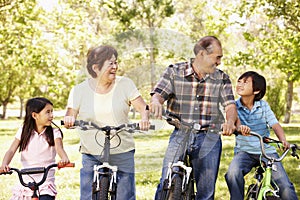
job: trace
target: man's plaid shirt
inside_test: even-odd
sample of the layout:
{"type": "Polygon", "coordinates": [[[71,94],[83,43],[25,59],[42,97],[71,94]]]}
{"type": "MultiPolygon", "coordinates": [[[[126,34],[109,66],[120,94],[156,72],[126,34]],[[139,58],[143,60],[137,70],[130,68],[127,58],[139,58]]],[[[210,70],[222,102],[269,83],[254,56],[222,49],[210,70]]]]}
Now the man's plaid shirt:
{"type": "Polygon", "coordinates": [[[231,104],[235,104],[234,96],[232,90],[232,85],[228,75],[218,69],[212,74],[207,74],[205,78],[199,78],[194,71],[190,62],[184,62],[171,65],[166,69],[161,78],[155,87],[151,94],[156,93],[160,94],[167,102],[167,112],[172,115],[177,117],[186,122],[195,123],[199,123],[200,125],[219,124],[224,122],[223,112],[225,107],[231,104]]]}

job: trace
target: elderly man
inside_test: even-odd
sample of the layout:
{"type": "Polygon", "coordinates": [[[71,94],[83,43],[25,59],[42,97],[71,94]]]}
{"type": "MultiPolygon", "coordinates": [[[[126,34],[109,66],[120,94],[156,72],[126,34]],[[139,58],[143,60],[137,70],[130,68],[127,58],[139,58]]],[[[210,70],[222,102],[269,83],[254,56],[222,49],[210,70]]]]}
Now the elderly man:
{"type": "MultiPolygon", "coordinates": [[[[168,115],[186,122],[202,125],[214,125],[214,130],[223,128],[223,135],[231,135],[235,128],[235,123],[237,119],[237,114],[231,82],[228,75],[216,67],[220,65],[223,54],[220,41],[215,36],[205,36],[198,41],[194,47],[195,57],[188,62],[178,63],[171,65],[167,68],[151,93],[152,96],[150,106],[150,110],[156,118],[162,118],[163,106],[164,102],[167,101],[167,107],[166,112],[168,115]],[[223,113],[226,116],[224,120],[223,113]]],[[[197,187],[197,194],[196,199],[203,200],[214,199],[215,184],[216,182],[219,168],[222,145],[220,135],[215,131],[208,131],[209,128],[201,129],[198,132],[186,134],[179,126],[175,126],[169,140],[169,144],[164,158],[162,172],[161,180],[156,192],[155,199],[160,199],[163,181],[166,177],[168,163],[177,161],[179,157],[178,153],[186,135],[190,135],[187,141],[187,148],[193,168],[194,175],[197,187]]]]}

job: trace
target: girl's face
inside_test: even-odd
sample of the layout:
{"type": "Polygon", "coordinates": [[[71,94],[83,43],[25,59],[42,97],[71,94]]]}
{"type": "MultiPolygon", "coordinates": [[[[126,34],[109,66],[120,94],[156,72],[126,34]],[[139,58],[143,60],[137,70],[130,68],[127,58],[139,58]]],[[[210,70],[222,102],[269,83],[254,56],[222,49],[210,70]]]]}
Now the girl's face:
{"type": "Polygon", "coordinates": [[[253,88],[252,77],[246,77],[248,78],[243,78],[239,80],[238,80],[237,84],[236,89],[237,94],[241,96],[246,96],[255,95],[253,91],[253,88]]]}
{"type": "Polygon", "coordinates": [[[33,116],[36,122],[36,125],[39,126],[50,126],[53,119],[53,106],[50,104],[46,104],[45,108],[38,113],[33,113],[34,116],[33,116]]]}

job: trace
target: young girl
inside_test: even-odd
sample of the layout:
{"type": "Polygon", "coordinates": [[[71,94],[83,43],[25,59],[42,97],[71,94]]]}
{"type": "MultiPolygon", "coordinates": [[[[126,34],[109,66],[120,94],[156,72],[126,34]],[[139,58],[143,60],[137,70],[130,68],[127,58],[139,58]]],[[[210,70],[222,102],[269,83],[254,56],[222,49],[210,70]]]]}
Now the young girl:
{"type": "MultiPolygon", "coordinates": [[[[51,122],[56,126],[52,121],[53,119],[53,104],[48,99],[39,97],[37,98],[28,99],[26,106],[26,115],[22,126],[17,132],[14,140],[4,157],[0,168],[0,172],[6,172],[10,170],[9,165],[18,148],[21,153],[21,163],[23,168],[42,167],[46,167],[51,164],[55,163],[55,158],[57,152],[61,159],[61,164],[66,164],[70,162],[66,153],[63,147],[62,138],[63,136],[61,131],[57,126],[57,129],[52,129],[51,122]]],[[[39,188],[40,200],[54,200],[57,193],[54,181],[55,179],[54,175],[56,170],[52,169],[48,172],[47,180],[39,188]]],[[[33,192],[29,188],[19,185],[13,188],[13,195],[11,200],[30,200],[33,192]]],[[[28,176],[22,176],[26,183],[33,180],[37,181],[41,180],[42,174],[35,174],[28,176]]]]}

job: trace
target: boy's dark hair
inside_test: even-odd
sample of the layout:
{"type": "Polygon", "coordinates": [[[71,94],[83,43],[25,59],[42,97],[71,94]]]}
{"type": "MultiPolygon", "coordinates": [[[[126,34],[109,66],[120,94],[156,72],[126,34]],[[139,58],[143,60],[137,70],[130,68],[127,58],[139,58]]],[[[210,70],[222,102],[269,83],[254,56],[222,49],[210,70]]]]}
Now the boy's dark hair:
{"type": "Polygon", "coordinates": [[[243,78],[248,79],[246,78],[251,77],[252,79],[253,91],[259,91],[259,93],[257,94],[255,94],[254,101],[258,101],[262,99],[264,96],[266,92],[266,81],[264,77],[256,72],[252,71],[247,71],[238,78],[238,80],[245,79],[243,78]]]}
{"type": "MultiPolygon", "coordinates": [[[[19,150],[20,151],[21,151],[25,150],[29,142],[34,130],[36,129],[36,124],[35,120],[32,116],[32,112],[38,113],[42,111],[48,103],[49,104],[53,106],[53,103],[49,100],[45,98],[41,97],[37,97],[35,98],[29,99],[26,104],[26,112],[23,124],[23,127],[20,141],[19,150]]],[[[49,146],[53,146],[55,145],[54,140],[53,130],[52,126],[47,126],[45,131],[46,141],[48,142],[49,146]]],[[[61,135],[62,133],[60,129],[61,135]]]]}

